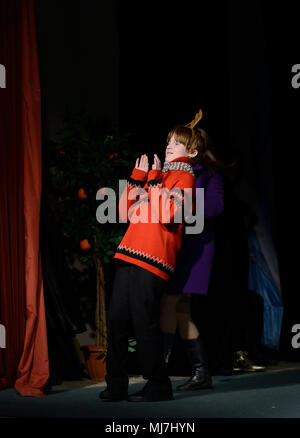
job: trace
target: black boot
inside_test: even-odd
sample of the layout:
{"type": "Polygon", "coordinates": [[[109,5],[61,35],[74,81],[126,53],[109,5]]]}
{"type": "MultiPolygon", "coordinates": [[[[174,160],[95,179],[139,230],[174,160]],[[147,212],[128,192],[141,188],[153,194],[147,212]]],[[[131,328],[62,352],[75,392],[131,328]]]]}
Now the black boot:
{"type": "Polygon", "coordinates": [[[101,392],[100,391],[99,397],[102,401],[111,402],[119,401],[127,399],[128,393],[128,386],[129,380],[127,375],[123,376],[117,376],[111,377],[107,374],[105,378],[107,384],[107,388],[101,392]]]}
{"type": "Polygon", "coordinates": [[[169,362],[169,358],[171,354],[172,349],[175,341],[175,333],[173,333],[163,332],[164,351],[164,355],[165,363],[167,363],[169,362]]]}
{"type": "Polygon", "coordinates": [[[193,368],[193,371],[192,375],[184,384],[177,386],[176,390],[183,391],[188,390],[207,389],[212,387],[212,381],[208,366],[203,348],[202,343],[199,338],[198,339],[186,340],[184,342],[186,347],[189,360],[193,368]]]}

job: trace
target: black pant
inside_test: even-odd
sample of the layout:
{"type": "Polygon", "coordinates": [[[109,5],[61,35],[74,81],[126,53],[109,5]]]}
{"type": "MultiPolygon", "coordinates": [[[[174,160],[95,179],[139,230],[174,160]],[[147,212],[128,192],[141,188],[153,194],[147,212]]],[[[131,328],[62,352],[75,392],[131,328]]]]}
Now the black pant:
{"type": "Polygon", "coordinates": [[[106,378],[108,389],[111,393],[119,393],[128,389],[127,367],[129,330],[132,323],[137,344],[137,349],[144,379],[156,382],[165,382],[168,378],[163,351],[163,338],[160,329],[160,302],[162,293],[166,286],[166,281],[150,272],[135,265],[130,264],[118,266],[114,280],[112,294],[108,312],[108,337],[107,370],[106,378]]]}

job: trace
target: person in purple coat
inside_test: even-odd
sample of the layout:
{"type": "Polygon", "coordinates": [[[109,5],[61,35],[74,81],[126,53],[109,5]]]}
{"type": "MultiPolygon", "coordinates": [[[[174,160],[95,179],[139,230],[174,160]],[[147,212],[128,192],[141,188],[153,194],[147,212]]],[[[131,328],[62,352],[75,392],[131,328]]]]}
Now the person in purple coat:
{"type": "Polygon", "coordinates": [[[190,294],[207,295],[214,255],[214,218],[221,214],[224,209],[223,179],[218,169],[228,167],[216,158],[209,136],[203,129],[199,129],[203,137],[203,151],[197,158],[193,166],[195,177],[195,187],[204,188],[204,230],[198,234],[187,234],[183,232],[181,249],[178,256],[174,273],[168,284],[168,288],[163,295],[161,303],[161,330],[164,336],[165,344],[165,359],[167,363],[175,339],[176,329],[178,329],[179,334],[185,345],[188,357],[193,369],[192,375],[185,384],[177,386],[177,390],[192,390],[212,387],[212,381],[203,344],[196,326],[191,317],[190,294]]]}

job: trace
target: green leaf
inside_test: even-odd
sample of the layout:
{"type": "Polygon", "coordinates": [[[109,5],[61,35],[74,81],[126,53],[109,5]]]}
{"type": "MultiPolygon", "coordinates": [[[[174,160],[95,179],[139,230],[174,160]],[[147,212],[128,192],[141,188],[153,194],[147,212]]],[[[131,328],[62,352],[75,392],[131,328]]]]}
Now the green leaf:
{"type": "Polygon", "coordinates": [[[136,346],[136,342],[137,343],[135,339],[129,339],[128,342],[129,345],[132,346],[136,346]]]}

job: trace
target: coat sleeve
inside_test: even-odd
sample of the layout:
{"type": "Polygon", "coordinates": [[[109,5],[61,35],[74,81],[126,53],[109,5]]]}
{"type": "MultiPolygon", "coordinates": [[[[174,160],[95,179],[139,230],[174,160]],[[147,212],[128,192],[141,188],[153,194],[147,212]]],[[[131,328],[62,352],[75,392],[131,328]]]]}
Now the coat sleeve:
{"type": "MultiPolygon", "coordinates": [[[[210,178],[204,190],[204,218],[206,219],[213,218],[220,215],[224,209],[224,193],[222,176],[218,173],[214,173],[210,178]]],[[[201,187],[201,178],[197,178],[196,183],[196,187],[201,187]]]]}

